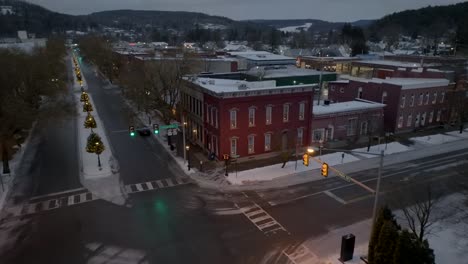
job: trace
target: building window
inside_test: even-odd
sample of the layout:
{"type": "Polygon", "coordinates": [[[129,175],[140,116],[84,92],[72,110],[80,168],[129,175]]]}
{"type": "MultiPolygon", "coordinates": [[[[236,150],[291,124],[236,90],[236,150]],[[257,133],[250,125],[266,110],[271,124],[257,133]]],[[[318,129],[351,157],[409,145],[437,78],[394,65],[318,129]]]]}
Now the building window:
{"type": "Polygon", "coordinates": [[[359,87],[358,89],[358,93],[357,98],[362,99],[363,90],[362,87],[359,87]]]}
{"type": "Polygon", "coordinates": [[[440,103],[443,103],[444,102],[445,92],[441,92],[441,96],[440,103]]]}
{"type": "Polygon", "coordinates": [[[267,106],[266,109],[266,125],[272,124],[272,106],[267,106]]]}
{"type": "Polygon", "coordinates": [[[432,104],[436,104],[437,98],[438,93],[436,92],[435,91],[433,95],[434,97],[432,101],[432,104]]]}
{"type": "Polygon", "coordinates": [[[315,142],[319,142],[323,141],[324,135],[324,129],[315,129],[313,132],[313,141],[315,142]]]}
{"type": "Polygon", "coordinates": [[[237,128],[237,110],[231,110],[230,113],[230,119],[231,129],[233,129],[237,128]]]}
{"type": "Polygon", "coordinates": [[[418,105],[422,105],[423,103],[423,93],[420,93],[418,103],[418,105]]]}
{"type": "Polygon", "coordinates": [[[333,140],[333,133],[334,127],[332,125],[328,125],[330,126],[326,129],[326,140],[328,141],[333,140]]]}
{"type": "Polygon", "coordinates": [[[430,104],[429,103],[429,96],[430,98],[429,93],[430,92],[426,92],[425,106],[426,105],[430,104]]]}
{"type": "Polygon", "coordinates": [[[231,156],[236,155],[237,155],[237,138],[231,138],[231,156]]]}
{"type": "Polygon", "coordinates": [[[271,149],[271,135],[272,134],[268,133],[266,134],[265,135],[265,151],[270,151],[271,149]]]}
{"type": "Polygon", "coordinates": [[[340,89],[340,93],[344,93],[344,87],[341,87],[340,89]]]}
{"type": "Polygon", "coordinates": [[[421,116],[421,126],[424,126],[426,121],[426,112],[424,112],[421,116]]]}
{"type": "Polygon", "coordinates": [[[401,102],[400,107],[403,108],[405,107],[406,101],[406,97],[404,94],[401,98],[401,102]]]}
{"type": "Polygon", "coordinates": [[[412,113],[408,114],[407,121],[407,127],[411,127],[412,123],[412,114],[410,114],[412,113]]]}
{"type": "Polygon", "coordinates": [[[404,120],[403,115],[404,114],[400,114],[399,116],[398,123],[398,128],[402,128],[404,120]]]}
{"type": "Polygon", "coordinates": [[[347,132],[347,136],[352,136],[356,135],[357,122],[357,118],[353,118],[348,120],[347,132]]]}
{"type": "Polygon", "coordinates": [[[440,110],[437,111],[436,122],[440,122],[441,118],[441,115],[442,111],[440,110]]]}
{"type": "Polygon", "coordinates": [[[215,112],[215,127],[218,128],[218,110],[216,107],[215,112]]]}
{"type": "Polygon", "coordinates": [[[298,128],[297,135],[297,144],[298,146],[302,146],[303,144],[303,128],[298,128]]]}
{"type": "Polygon", "coordinates": [[[387,103],[387,93],[385,90],[382,95],[382,103],[385,104],[387,103]]]}
{"type": "Polygon", "coordinates": [[[288,122],[289,120],[289,104],[284,104],[283,107],[283,122],[288,122]]]}
{"type": "Polygon", "coordinates": [[[429,115],[429,118],[428,123],[432,123],[433,122],[434,112],[435,111],[431,111],[429,115]]]}
{"type": "Polygon", "coordinates": [[[413,107],[414,106],[414,102],[415,98],[413,93],[411,96],[410,105],[410,107],[413,107]]]}
{"type": "Polygon", "coordinates": [[[208,105],[206,105],[206,113],[205,111],[206,115],[206,122],[209,123],[210,123],[210,106],[208,105]]]}
{"type": "Polygon", "coordinates": [[[303,102],[299,104],[299,120],[304,120],[305,118],[305,102],[304,104],[303,102]]]}
{"type": "Polygon", "coordinates": [[[248,138],[248,154],[253,154],[255,151],[255,139],[254,135],[249,135],[248,138]]]}
{"type": "Polygon", "coordinates": [[[415,121],[415,126],[414,124],[415,127],[419,127],[420,123],[420,114],[419,112],[416,116],[415,121]]]}
{"type": "Polygon", "coordinates": [[[249,110],[249,114],[248,118],[249,122],[249,127],[251,127],[255,126],[255,107],[250,107],[249,110]]]}
{"type": "Polygon", "coordinates": [[[366,121],[362,122],[361,121],[360,134],[361,135],[367,135],[368,126],[368,122],[366,121]]]}
{"type": "Polygon", "coordinates": [[[212,107],[210,109],[210,120],[211,118],[210,123],[212,125],[214,125],[215,121],[214,120],[214,115],[215,109],[216,108],[212,107]]]}

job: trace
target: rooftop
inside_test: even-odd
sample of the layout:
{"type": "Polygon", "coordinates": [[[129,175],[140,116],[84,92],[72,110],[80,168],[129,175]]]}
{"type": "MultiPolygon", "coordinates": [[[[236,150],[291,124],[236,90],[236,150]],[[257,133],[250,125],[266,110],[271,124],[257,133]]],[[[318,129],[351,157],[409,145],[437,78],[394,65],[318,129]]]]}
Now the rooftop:
{"type": "MultiPolygon", "coordinates": [[[[320,71],[313,70],[309,69],[297,68],[296,66],[290,65],[286,66],[286,65],[280,66],[255,67],[245,73],[252,76],[257,76],[263,73],[263,78],[277,78],[282,77],[303,76],[320,75],[320,71]]],[[[336,74],[334,73],[326,72],[322,71],[322,74],[336,74]]]]}
{"type": "MultiPolygon", "coordinates": [[[[355,62],[355,63],[361,64],[376,65],[389,66],[407,68],[417,68],[422,67],[421,63],[405,62],[397,61],[381,60],[364,60],[355,62]]],[[[429,63],[424,63],[423,66],[426,67],[433,66],[437,66],[437,64],[429,63]]]]}
{"type": "Polygon", "coordinates": [[[386,104],[377,103],[369,101],[364,100],[352,101],[337,103],[333,103],[329,105],[313,105],[313,115],[322,115],[335,114],[345,112],[350,112],[362,110],[376,109],[383,108],[386,104]]]}
{"type": "Polygon", "coordinates": [[[191,82],[215,93],[238,92],[254,91],[270,89],[278,89],[307,87],[311,87],[311,85],[304,85],[282,86],[276,86],[276,80],[261,81],[247,82],[249,81],[226,79],[202,78],[197,78],[191,82]]]}
{"type": "Polygon", "coordinates": [[[239,57],[244,58],[248,60],[260,61],[281,60],[290,60],[295,62],[295,58],[275,54],[267,52],[260,52],[256,51],[257,52],[232,52],[229,54],[239,57]]]}
{"type": "Polygon", "coordinates": [[[401,86],[403,90],[408,89],[428,88],[435,87],[447,86],[451,82],[447,79],[439,78],[389,78],[385,79],[375,78],[370,79],[355,77],[347,75],[341,75],[340,77],[344,79],[360,82],[371,83],[383,83],[396,85],[401,86]]]}

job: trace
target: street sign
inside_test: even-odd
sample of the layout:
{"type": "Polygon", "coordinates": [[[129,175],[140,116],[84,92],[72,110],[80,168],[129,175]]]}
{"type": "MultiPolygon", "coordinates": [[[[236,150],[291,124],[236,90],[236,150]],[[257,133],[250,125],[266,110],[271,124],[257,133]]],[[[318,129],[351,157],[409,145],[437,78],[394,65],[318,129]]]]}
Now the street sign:
{"type": "Polygon", "coordinates": [[[160,129],[167,129],[174,128],[178,128],[178,125],[176,124],[171,124],[169,125],[164,125],[160,126],[160,129]]]}
{"type": "Polygon", "coordinates": [[[177,135],[177,129],[172,129],[172,133],[174,136],[177,135]]]}
{"type": "Polygon", "coordinates": [[[167,131],[167,135],[170,136],[174,135],[173,134],[172,130],[173,131],[172,129],[168,129],[167,131]]]}

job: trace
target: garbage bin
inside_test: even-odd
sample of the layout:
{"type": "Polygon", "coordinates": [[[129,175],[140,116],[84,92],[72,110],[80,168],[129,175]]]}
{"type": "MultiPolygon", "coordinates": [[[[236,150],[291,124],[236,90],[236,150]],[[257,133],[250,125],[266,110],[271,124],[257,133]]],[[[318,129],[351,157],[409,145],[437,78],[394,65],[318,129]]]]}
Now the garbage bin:
{"type": "Polygon", "coordinates": [[[353,259],[354,248],[355,244],[355,236],[352,234],[347,234],[349,235],[342,236],[341,249],[340,257],[340,261],[344,262],[353,259]]]}

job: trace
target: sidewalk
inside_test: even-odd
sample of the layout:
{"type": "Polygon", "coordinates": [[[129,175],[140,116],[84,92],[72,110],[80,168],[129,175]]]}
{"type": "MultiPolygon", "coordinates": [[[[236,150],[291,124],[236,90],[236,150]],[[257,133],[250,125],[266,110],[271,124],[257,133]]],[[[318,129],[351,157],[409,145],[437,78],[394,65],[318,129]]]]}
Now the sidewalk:
{"type": "MultiPolygon", "coordinates": [[[[112,147],[109,140],[103,123],[98,114],[97,106],[94,102],[91,94],[88,94],[90,102],[93,108],[92,114],[98,126],[92,130],[99,135],[106,149],[100,155],[101,167],[98,167],[98,159],[96,154],[86,152],[87,139],[90,134],[90,129],[84,128],[84,122],[88,112],[83,112],[83,105],[80,101],[81,93],[81,89],[75,90],[74,96],[78,115],[77,118],[77,130],[80,164],[80,180],[83,186],[87,188],[91,192],[98,197],[116,204],[123,205],[127,196],[120,178],[118,161],[114,158],[112,151],[112,147]]],[[[86,84],[86,80],[84,74],[82,74],[83,83],[86,84]]],[[[88,90],[87,84],[83,90],[88,90]]],[[[76,88],[76,78],[74,78],[75,86],[76,88]]],[[[69,61],[73,64],[72,60],[69,61]]]]}

